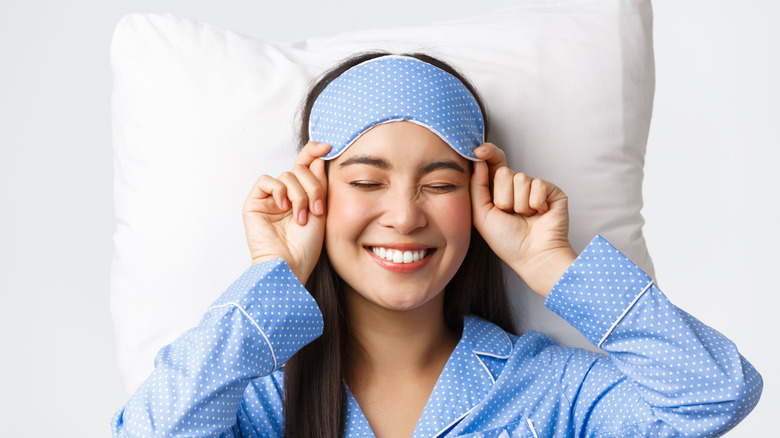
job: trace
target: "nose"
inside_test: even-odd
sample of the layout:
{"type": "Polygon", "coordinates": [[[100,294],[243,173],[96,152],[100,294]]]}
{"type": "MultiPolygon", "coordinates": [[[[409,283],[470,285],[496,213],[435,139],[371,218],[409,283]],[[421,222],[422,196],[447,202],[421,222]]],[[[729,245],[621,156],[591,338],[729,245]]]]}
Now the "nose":
{"type": "Polygon", "coordinates": [[[424,227],[427,225],[427,217],[418,192],[415,188],[411,190],[391,190],[388,194],[382,201],[383,214],[380,222],[382,226],[393,228],[401,234],[406,235],[424,227]]]}

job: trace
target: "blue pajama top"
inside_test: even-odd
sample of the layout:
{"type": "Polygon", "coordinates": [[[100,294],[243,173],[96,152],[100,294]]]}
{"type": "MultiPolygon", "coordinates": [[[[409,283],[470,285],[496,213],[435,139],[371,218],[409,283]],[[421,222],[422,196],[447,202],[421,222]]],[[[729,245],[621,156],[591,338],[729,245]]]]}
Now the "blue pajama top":
{"type": "MultiPolygon", "coordinates": [[[[604,239],[598,235],[559,279],[544,304],[571,324],[608,355],[562,346],[538,331],[517,336],[473,315],[465,318],[462,336],[439,377],[413,433],[412,437],[628,437],[717,436],[736,425],[759,402],[763,379],[727,338],[671,304],[648,276],[604,239]]],[[[321,334],[323,322],[317,305],[283,260],[278,259],[252,266],[211,306],[199,324],[159,351],[155,361],[155,370],[111,421],[115,437],[185,436],[190,437],[283,437],[283,364],[298,350],[321,334]]],[[[369,437],[374,436],[354,397],[348,393],[346,437],[369,437]]]]}

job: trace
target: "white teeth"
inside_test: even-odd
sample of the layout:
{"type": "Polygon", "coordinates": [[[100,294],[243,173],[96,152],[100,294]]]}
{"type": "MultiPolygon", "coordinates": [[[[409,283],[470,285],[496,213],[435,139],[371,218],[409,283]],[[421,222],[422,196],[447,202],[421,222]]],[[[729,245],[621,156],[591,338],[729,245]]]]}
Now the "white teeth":
{"type": "Polygon", "coordinates": [[[394,263],[412,263],[420,260],[426,257],[428,250],[426,249],[415,251],[404,251],[389,249],[381,247],[372,247],[372,252],[379,257],[394,263]]]}

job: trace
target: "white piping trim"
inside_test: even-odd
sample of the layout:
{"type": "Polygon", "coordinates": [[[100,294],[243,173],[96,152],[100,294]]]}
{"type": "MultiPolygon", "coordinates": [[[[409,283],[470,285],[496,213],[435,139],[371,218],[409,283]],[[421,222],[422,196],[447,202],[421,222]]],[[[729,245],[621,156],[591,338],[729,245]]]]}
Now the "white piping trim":
{"type": "Polygon", "coordinates": [[[534,427],[533,422],[529,417],[528,419],[527,417],[526,422],[529,428],[533,434],[534,438],[539,438],[536,432],[534,427]]]}
{"type": "Polygon", "coordinates": [[[495,358],[500,359],[507,359],[510,357],[513,346],[510,339],[506,333],[502,330],[501,332],[504,336],[507,343],[509,343],[509,347],[510,353],[506,354],[507,355],[502,356],[495,354],[484,352],[473,350],[472,351],[476,354],[495,358]]]}
{"type": "Polygon", "coordinates": [[[438,432],[435,434],[433,438],[439,437],[440,435],[450,429],[472,411],[475,408],[471,408],[459,417],[457,418],[438,432]]]}
{"type": "Polygon", "coordinates": [[[601,346],[616,327],[618,324],[625,316],[636,303],[654,283],[652,279],[639,293],[633,300],[624,310],[620,316],[616,319],[608,330],[603,336],[597,345],[598,348],[601,348],[601,346]]]}
{"type": "Polygon", "coordinates": [[[228,303],[212,307],[207,310],[230,306],[236,306],[247,319],[253,324],[263,337],[265,341],[268,345],[271,352],[274,364],[273,372],[277,370],[277,359],[273,347],[268,338],[264,332],[260,327],[256,321],[244,310],[242,306],[235,302],[230,302],[228,303]]]}
{"type": "Polygon", "coordinates": [[[503,356],[501,356],[489,353],[477,351],[475,349],[474,353],[478,355],[496,358],[499,359],[508,359],[509,357],[509,355],[503,356]]]}
{"type": "Polygon", "coordinates": [[[475,355],[477,359],[488,374],[489,375],[491,379],[493,384],[497,383],[496,382],[496,381],[489,369],[485,364],[479,357],[479,356],[475,354],[475,355]]]}

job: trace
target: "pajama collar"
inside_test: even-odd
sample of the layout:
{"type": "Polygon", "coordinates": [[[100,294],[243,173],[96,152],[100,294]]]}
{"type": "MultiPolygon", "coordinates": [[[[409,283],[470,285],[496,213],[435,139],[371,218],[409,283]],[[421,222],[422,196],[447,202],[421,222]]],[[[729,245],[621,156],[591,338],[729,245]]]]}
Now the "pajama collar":
{"type": "MultiPolygon", "coordinates": [[[[413,437],[438,437],[450,430],[486,398],[492,388],[513,348],[513,343],[504,331],[494,324],[473,316],[464,317],[464,325],[462,337],[446,364],[436,384],[416,426],[413,437]],[[457,397],[451,396],[458,393],[457,397]]],[[[346,429],[354,432],[361,431],[367,436],[374,436],[364,415],[351,392],[347,391],[348,403],[346,429]]]]}

